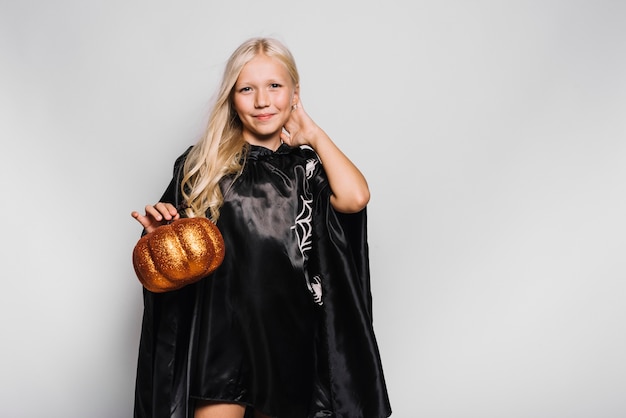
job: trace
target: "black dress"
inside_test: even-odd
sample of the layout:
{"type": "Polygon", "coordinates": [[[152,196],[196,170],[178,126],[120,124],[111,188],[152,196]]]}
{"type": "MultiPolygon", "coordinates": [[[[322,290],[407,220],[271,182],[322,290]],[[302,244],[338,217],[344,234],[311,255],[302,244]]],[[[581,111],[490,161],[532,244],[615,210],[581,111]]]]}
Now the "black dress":
{"type": "MultiPolygon", "coordinates": [[[[226,252],[224,262],[211,276],[177,291],[156,295],[144,289],[144,313],[137,375],[135,417],[192,417],[194,400],[200,399],[240,403],[277,418],[341,417],[348,418],[383,418],[391,414],[379,355],[372,327],[365,211],[351,215],[337,214],[330,205],[330,189],[322,166],[313,150],[282,145],[277,151],[250,145],[243,172],[234,182],[229,177],[223,181],[224,202],[217,225],[224,236],[226,252]]],[[[174,177],[161,200],[179,205],[180,174],[186,153],[176,161],[174,177]]]]}

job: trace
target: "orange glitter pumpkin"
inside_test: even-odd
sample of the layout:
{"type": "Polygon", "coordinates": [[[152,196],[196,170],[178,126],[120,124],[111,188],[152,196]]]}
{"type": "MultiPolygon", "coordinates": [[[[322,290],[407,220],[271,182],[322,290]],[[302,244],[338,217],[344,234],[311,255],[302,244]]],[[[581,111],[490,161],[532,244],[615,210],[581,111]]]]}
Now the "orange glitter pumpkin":
{"type": "Polygon", "coordinates": [[[179,289],[189,284],[196,282],[216,270],[223,261],[225,249],[222,235],[216,225],[207,218],[182,218],[160,227],[139,239],[133,251],[133,265],[138,278],[144,287],[153,292],[160,293],[179,289]]]}

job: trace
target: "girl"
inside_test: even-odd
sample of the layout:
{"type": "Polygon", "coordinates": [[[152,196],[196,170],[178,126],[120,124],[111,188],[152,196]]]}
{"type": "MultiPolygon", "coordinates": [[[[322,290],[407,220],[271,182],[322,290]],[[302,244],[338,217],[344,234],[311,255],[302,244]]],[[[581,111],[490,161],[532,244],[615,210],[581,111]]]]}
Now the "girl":
{"type": "Polygon", "coordinates": [[[265,417],[292,418],[326,417],[381,418],[391,415],[380,359],[372,327],[365,208],[370,198],[367,182],[359,170],[305,112],[300,99],[299,77],[292,54],[276,39],[254,38],[242,44],[230,57],[204,137],[176,160],[173,179],[159,203],[145,207],[145,214],[132,213],[148,233],[177,218],[206,216],[215,221],[224,238],[226,253],[223,264],[209,277],[176,291],[157,294],[144,290],[144,311],[136,385],[135,417],[222,418],[265,417]]]}

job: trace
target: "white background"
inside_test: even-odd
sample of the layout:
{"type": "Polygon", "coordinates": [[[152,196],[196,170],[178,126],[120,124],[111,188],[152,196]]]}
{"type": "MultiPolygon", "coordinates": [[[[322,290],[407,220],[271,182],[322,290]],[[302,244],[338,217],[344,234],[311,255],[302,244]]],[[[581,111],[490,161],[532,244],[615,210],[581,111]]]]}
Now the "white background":
{"type": "Polygon", "coordinates": [[[141,230],[128,214],[158,199],[169,180],[174,159],[200,135],[226,57],[249,36],[268,35],[282,39],[293,51],[302,74],[302,98],[306,109],[365,173],[372,191],[369,214],[374,320],[394,412],[397,418],[620,418],[626,417],[626,2],[616,1],[279,1],[188,1],[0,0],[0,177],[2,192],[0,327],[0,417],[122,418],[131,416],[142,299],[129,257],[141,230]]]}

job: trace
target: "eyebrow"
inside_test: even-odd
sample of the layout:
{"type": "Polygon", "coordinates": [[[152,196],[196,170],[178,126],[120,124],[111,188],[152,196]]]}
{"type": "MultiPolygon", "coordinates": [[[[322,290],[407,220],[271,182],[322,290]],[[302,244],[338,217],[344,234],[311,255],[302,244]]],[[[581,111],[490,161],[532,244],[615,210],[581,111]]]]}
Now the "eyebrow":
{"type": "MultiPolygon", "coordinates": [[[[271,78],[266,80],[262,80],[261,84],[285,84],[289,81],[285,79],[273,78],[271,78]]],[[[246,84],[254,85],[257,83],[246,79],[240,80],[238,79],[235,84],[235,85],[246,84]]]]}

